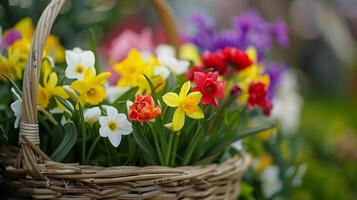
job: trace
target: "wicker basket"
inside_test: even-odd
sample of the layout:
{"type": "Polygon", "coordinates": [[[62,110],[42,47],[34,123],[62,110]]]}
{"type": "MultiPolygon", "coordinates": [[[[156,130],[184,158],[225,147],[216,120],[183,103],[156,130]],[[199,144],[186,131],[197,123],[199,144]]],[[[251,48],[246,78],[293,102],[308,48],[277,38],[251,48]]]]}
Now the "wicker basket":
{"type": "MultiPolygon", "coordinates": [[[[19,135],[21,147],[8,147],[1,150],[0,161],[6,168],[3,177],[5,183],[11,192],[9,196],[20,198],[51,199],[55,198],[60,199],[236,199],[239,193],[239,185],[240,179],[250,162],[250,157],[243,154],[219,164],[212,164],[205,166],[186,166],[173,168],[158,166],[141,167],[125,166],[105,168],[94,166],[85,166],[77,164],[65,164],[52,161],[46,154],[39,149],[39,131],[37,121],[37,94],[39,74],[41,66],[44,44],[54,21],[65,0],[52,0],[41,16],[34,34],[23,82],[22,111],[22,116],[19,135]]],[[[165,28],[170,42],[178,47],[177,32],[173,22],[171,11],[165,0],[151,0],[165,28]]]]}

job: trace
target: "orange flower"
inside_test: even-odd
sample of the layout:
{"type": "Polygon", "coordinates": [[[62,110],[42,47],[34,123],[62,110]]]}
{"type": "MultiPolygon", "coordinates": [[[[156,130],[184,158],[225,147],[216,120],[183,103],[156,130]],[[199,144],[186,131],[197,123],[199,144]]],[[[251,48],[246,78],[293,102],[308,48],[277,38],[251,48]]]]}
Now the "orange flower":
{"type": "Polygon", "coordinates": [[[134,103],[130,106],[129,107],[129,118],[130,120],[134,120],[142,123],[155,118],[162,113],[159,107],[155,107],[155,104],[153,99],[152,96],[148,95],[143,95],[137,94],[134,103]]]}

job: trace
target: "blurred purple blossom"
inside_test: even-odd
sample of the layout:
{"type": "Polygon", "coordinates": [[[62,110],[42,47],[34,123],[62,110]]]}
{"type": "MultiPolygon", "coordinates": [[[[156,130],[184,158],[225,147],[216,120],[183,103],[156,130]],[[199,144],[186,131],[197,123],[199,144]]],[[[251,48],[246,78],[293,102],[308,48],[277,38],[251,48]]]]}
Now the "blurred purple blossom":
{"type": "Polygon", "coordinates": [[[0,42],[0,49],[1,51],[5,49],[16,41],[17,40],[22,38],[20,37],[22,37],[20,32],[14,29],[9,29],[4,38],[0,42]]]}
{"type": "Polygon", "coordinates": [[[271,49],[275,41],[281,46],[286,47],[289,41],[288,36],[287,27],[283,20],[279,20],[272,23],[264,20],[258,12],[257,10],[252,9],[242,13],[238,16],[231,18],[231,28],[223,29],[217,29],[212,19],[208,16],[201,12],[195,13],[189,20],[191,28],[187,38],[191,42],[197,45],[202,51],[206,50],[215,51],[215,50],[229,46],[237,47],[243,50],[250,46],[254,46],[261,53],[266,49],[271,49]]]}
{"type": "Polygon", "coordinates": [[[284,63],[269,62],[265,64],[267,74],[268,74],[270,78],[270,82],[268,96],[269,94],[269,99],[272,99],[275,93],[275,91],[277,87],[280,83],[281,82],[282,74],[288,69],[288,65],[285,63],[284,63]]]}

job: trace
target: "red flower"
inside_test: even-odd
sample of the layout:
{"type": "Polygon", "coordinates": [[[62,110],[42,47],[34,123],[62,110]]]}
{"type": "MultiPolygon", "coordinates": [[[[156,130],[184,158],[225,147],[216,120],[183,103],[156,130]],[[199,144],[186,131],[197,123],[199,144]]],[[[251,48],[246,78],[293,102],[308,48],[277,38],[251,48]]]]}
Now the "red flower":
{"type": "Polygon", "coordinates": [[[254,82],[249,85],[249,88],[248,93],[249,91],[248,105],[247,103],[248,108],[252,109],[255,107],[260,107],[265,115],[270,115],[271,109],[272,109],[272,105],[268,98],[267,92],[267,88],[265,84],[261,82],[254,82]]]}
{"type": "Polygon", "coordinates": [[[225,73],[227,69],[227,64],[223,56],[220,52],[214,53],[207,51],[203,53],[202,60],[205,69],[213,69],[219,73],[221,75],[225,74],[225,73]]]}
{"type": "Polygon", "coordinates": [[[137,94],[134,103],[130,106],[129,107],[129,117],[127,117],[131,120],[134,120],[142,123],[155,118],[162,113],[159,107],[155,107],[155,104],[153,98],[149,95],[143,95],[137,94]]]}
{"type": "Polygon", "coordinates": [[[237,71],[243,70],[253,64],[252,60],[251,60],[245,52],[240,50],[236,48],[231,47],[227,47],[221,51],[226,61],[237,71]]]}
{"type": "Polygon", "coordinates": [[[215,107],[217,107],[217,100],[215,99],[220,99],[224,97],[224,91],[225,83],[226,82],[217,80],[218,76],[218,72],[209,72],[205,73],[199,72],[195,72],[194,75],[194,82],[196,86],[196,87],[193,88],[193,91],[197,91],[201,92],[203,96],[202,97],[201,102],[204,104],[211,104],[215,107]]]}
{"type": "Polygon", "coordinates": [[[194,81],[193,80],[195,71],[196,72],[203,72],[204,70],[205,69],[201,66],[193,66],[193,67],[189,69],[186,73],[185,78],[186,76],[186,80],[194,81]]]}

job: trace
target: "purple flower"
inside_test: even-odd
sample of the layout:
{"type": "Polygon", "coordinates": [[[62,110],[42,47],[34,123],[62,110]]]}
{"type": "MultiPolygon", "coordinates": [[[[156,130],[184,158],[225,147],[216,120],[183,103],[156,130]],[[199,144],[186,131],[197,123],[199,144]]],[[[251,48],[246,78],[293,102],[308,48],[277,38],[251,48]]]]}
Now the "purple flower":
{"type": "Polygon", "coordinates": [[[289,43],[288,28],[286,24],[283,20],[278,20],[272,24],[272,33],[279,45],[284,46],[282,47],[287,47],[289,43]]]}
{"type": "Polygon", "coordinates": [[[208,50],[213,51],[230,46],[231,47],[236,47],[244,50],[250,46],[256,47],[261,58],[264,50],[270,50],[273,46],[274,42],[284,47],[288,46],[289,38],[288,40],[287,25],[281,20],[277,20],[274,24],[264,20],[257,10],[252,9],[242,13],[238,16],[232,18],[231,21],[232,27],[227,29],[219,30],[215,25],[212,19],[203,13],[199,12],[192,16],[190,20],[192,28],[189,28],[190,32],[187,38],[189,42],[196,44],[200,49],[202,51],[208,50]]]}
{"type": "Polygon", "coordinates": [[[287,64],[285,63],[280,63],[270,62],[265,65],[266,67],[266,71],[269,76],[270,80],[270,84],[268,94],[269,99],[272,99],[275,93],[275,91],[277,87],[280,83],[282,75],[288,68],[287,64]]]}
{"type": "Polygon", "coordinates": [[[4,38],[0,43],[0,50],[1,50],[5,49],[16,41],[17,40],[22,38],[20,37],[22,37],[20,32],[14,29],[9,29],[7,33],[4,38]]]}

